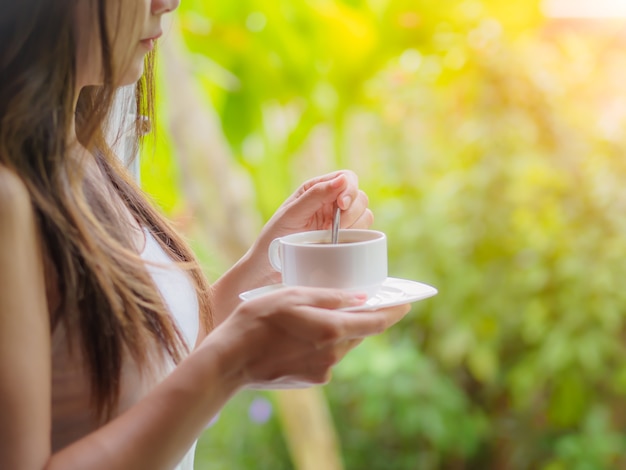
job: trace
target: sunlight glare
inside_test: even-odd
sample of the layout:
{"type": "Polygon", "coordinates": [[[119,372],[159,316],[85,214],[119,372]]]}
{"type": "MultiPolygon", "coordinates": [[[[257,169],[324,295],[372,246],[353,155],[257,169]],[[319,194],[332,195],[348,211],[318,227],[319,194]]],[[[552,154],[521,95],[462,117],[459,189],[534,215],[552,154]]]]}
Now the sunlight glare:
{"type": "Polygon", "coordinates": [[[543,10],[546,16],[550,17],[571,18],[626,18],[626,0],[544,0],[543,6],[543,10]]]}

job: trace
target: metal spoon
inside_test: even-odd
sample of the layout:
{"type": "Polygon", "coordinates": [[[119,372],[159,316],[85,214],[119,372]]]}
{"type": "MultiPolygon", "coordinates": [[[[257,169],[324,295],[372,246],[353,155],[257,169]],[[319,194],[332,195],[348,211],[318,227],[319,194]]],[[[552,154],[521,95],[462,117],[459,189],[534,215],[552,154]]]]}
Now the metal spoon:
{"type": "Polygon", "coordinates": [[[332,226],[331,239],[331,243],[333,244],[337,244],[338,242],[338,235],[340,224],[340,215],[341,211],[339,207],[337,207],[335,213],[332,226]]]}

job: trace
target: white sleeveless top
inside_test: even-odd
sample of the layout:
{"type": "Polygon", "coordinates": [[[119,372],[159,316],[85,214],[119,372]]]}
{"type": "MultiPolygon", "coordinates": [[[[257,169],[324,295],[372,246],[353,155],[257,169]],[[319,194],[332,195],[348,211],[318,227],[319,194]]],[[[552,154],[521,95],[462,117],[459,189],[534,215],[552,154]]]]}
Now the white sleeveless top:
{"type": "MultiPolygon", "coordinates": [[[[146,241],[144,249],[141,256],[144,260],[169,265],[169,268],[153,266],[147,263],[147,268],[152,277],[177,325],[184,337],[190,351],[194,348],[199,331],[199,306],[196,292],[187,274],[174,265],[169,257],[164,251],[149,230],[144,229],[146,241]]],[[[193,470],[194,464],[195,443],[175,470],[193,470]]]]}
{"type": "Polygon", "coordinates": [[[145,261],[166,265],[166,267],[154,266],[147,263],[147,268],[153,279],[178,327],[181,331],[189,348],[193,350],[199,331],[199,306],[196,292],[187,274],[174,265],[169,257],[163,250],[149,230],[144,229],[145,237],[145,245],[141,256],[145,261]]]}
{"type": "MultiPolygon", "coordinates": [[[[60,325],[55,331],[52,338],[52,451],[57,451],[95,430],[102,425],[95,419],[91,408],[89,378],[84,370],[80,343],[75,335],[68,335],[64,326],[60,325]],[[68,345],[72,345],[72,353],[68,349],[68,345]]],[[[197,295],[189,276],[175,265],[148,230],[144,230],[146,241],[141,257],[148,262],[158,263],[164,266],[146,265],[170,312],[187,343],[190,350],[194,347],[199,330],[199,308],[197,295]]],[[[117,410],[113,413],[114,417],[124,412],[141,399],[173,370],[174,365],[169,361],[161,367],[156,375],[142,374],[132,360],[126,360],[122,366],[120,399],[117,410]]],[[[194,443],[175,470],[193,470],[195,443],[194,443]]]]}

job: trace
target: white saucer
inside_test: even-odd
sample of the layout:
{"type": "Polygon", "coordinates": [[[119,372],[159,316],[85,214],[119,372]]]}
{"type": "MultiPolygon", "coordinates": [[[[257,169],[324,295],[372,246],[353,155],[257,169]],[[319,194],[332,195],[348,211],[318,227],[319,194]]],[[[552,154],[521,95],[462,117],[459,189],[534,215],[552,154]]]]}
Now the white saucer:
{"type": "MultiPolygon", "coordinates": [[[[410,280],[388,277],[385,281],[376,295],[368,300],[365,304],[355,307],[350,307],[341,309],[345,311],[355,311],[374,310],[382,308],[411,303],[431,297],[438,293],[437,289],[429,285],[410,280]]],[[[285,288],[284,284],[274,284],[238,294],[240,298],[245,301],[257,298],[265,294],[285,288]]]]}

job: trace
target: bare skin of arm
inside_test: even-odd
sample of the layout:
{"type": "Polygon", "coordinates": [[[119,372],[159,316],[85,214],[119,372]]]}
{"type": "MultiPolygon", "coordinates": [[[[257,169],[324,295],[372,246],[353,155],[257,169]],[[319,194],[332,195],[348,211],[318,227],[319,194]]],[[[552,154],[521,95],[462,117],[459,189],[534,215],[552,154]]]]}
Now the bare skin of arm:
{"type": "Polygon", "coordinates": [[[278,295],[271,294],[242,304],[215,330],[160,384],[128,411],[99,429],[52,455],[50,447],[51,418],[50,401],[51,364],[49,319],[37,230],[26,189],[16,177],[0,167],[0,417],[0,468],[21,469],[133,469],[172,469],[210,420],[233,394],[244,387],[267,388],[303,387],[326,382],[332,366],[364,337],[379,333],[398,321],[408,312],[408,306],[372,312],[347,313],[335,310],[342,307],[358,305],[365,299],[334,290],[316,289],[287,289],[278,295]]]}
{"type": "Polygon", "coordinates": [[[17,177],[0,166],[0,416],[0,468],[40,468],[44,466],[50,449],[50,337],[48,313],[46,302],[42,260],[32,208],[27,190],[17,177]],[[40,452],[30,452],[34,446],[40,452]]]}

